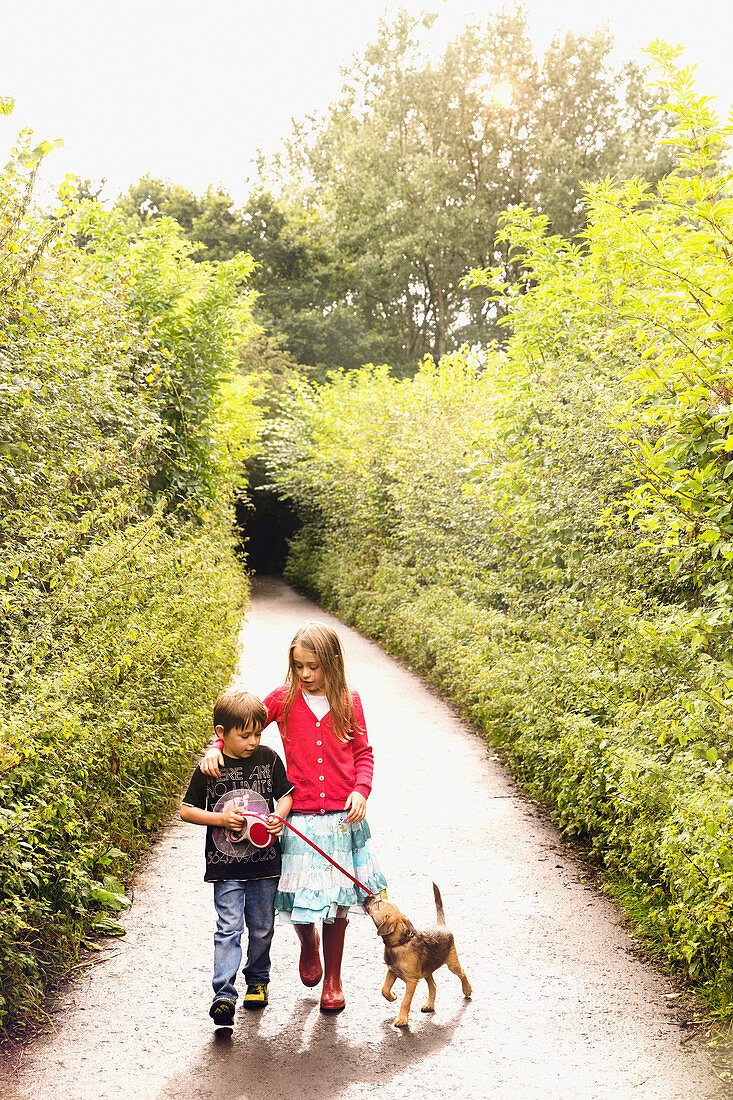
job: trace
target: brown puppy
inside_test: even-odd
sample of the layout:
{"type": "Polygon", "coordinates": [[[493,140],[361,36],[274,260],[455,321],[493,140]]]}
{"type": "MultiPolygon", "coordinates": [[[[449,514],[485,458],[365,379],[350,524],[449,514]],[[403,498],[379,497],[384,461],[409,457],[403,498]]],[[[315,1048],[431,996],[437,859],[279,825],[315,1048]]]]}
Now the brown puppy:
{"type": "Polygon", "coordinates": [[[434,1012],[436,988],[432,973],[444,964],[460,978],[464,996],[470,998],[472,989],[458,958],[452,933],[446,927],[441,896],[437,886],[433,884],[438,924],[425,932],[419,932],[397,907],[389,902],[370,896],[364,903],[364,907],[373,920],[385,945],[384,958],[388,971],[381,993],[389,1001],[396,1001],[396,994],[391,990],[397,978],[403,979],[406,986],[404,997],[394,1024],[398,1027],[408,1027],[411,1002],[419,980],[424,979],[428,987],[428,999],[421,1011],[434,1012]]]}

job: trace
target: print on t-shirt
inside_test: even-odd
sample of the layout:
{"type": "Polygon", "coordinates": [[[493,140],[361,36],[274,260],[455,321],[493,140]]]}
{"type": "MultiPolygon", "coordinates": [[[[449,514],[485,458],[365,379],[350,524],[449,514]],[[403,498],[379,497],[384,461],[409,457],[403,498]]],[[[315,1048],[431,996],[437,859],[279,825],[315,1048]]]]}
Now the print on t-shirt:
{"type": "MultiPolygon", "coordinates": [[[[268,813],[272,812],[276,801],[293,790],[292,784],[288,781],[283,762],[275,751],[265,746],[261,746],[248,758],[235,758],[224,755],[224,765],[218,778],[207,778],[197,765],[183,799],[185,804],[212,811],[223,796],[231,792],[254,792],[265,800],[268,813]]],[[[227,850],[220,850],[214,839],[214,828],[208,826],[206,832],[205,854],[206,864],[205,881],[240,880],[279,876],[281,871],[280,842],[266,848],[257,848],[249,842],[225,845],[227,850]]]]}
{"type": "MultiPolygon", "coordinates": [[[[212,838],[218,850],[230,855],[237,855],[242,845],[249,845],[261,849],[270,846],[274,839],[255,818],[245,818],[244,827],[234,832],[215,825],[212,829],[212,838]],[[249,828],[254,825],[257,839],[253,841],[249,834],[249,828]]],[[[232,805],[242,813],[267,818],[269,810],[266,800],[254,790],[248,789],[228,791],[219,799],[214,807],[214,812],[223,812],[226,806],[232,805]]]]}

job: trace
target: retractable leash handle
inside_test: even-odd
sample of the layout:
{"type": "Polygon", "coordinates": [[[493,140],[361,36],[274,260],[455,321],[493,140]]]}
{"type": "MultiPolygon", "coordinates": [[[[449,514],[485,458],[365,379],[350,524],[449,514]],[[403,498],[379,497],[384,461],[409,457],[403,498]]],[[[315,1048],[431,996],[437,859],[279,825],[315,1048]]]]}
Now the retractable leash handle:
{"type": "Polygon", "coordinates": [[[279,821],[303,840],[357,886],[366,893],[375,898],[374,893],[362,883],[342,867],[325,852],[307,837],[285,819],[274,813],[266,818],[256,814],[247,815],[254,817],[265,824],[270,818],[274,818],[279,821]]]}
{"type": "Polygon", "coordinates": [[[267,831],[265,820],[261,815],[248,810],[244,815],[244,821],[242,827],[238,830],[229,830],[229,838],[232,843],[240,843],[247,840],[256,848],[263,849],[273,845],[275,837],[267,831]]]}

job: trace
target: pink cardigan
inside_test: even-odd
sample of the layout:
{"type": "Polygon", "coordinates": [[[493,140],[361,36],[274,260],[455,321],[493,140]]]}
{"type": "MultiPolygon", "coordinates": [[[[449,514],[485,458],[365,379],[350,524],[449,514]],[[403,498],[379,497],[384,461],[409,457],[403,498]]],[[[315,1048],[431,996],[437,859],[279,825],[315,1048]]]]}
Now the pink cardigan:
{"type": "Polygon", "coordinates": [[[351,741],[343,742],[338,740],[332,730],[330,712],[320,722],[306,703],[299,688],[288,716],[286,730],[283,734],[282,707],[289,688],[283,684],[264,699],[270,721],[276,721],[282,736],[289,781],[294,785],[293,810],[308,813],[341,811],[349,795],[355,790],[367,798],[371,791],[373,772],[373,752],[368,740],[361,702],[356,692],[352,693],[357,728],[351,741]]]}

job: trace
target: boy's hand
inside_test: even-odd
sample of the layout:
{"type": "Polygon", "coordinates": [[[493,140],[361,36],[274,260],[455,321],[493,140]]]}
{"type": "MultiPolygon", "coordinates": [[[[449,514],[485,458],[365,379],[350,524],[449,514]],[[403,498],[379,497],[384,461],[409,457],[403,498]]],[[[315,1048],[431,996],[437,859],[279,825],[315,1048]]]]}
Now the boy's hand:
{"type": "Polygon", "coordinates": [[[282,835],[284,827],[283,823],[284,822],[277,817],[270,815],[265,822],[268,833],[274,836],[278,836],[282,835]]]}
{"type": "Polygon", "coordinates": [[[344,809],[348,811],[346,819],[347,823],[357,823],[363,821],[366,815],[366,807],[367,805],[366,798],[358,792],[354,791],[349,796],[346,801],[344,809]]]}
{"type": "Polygon", "coordinates": [[[214,778],[218,778],[220,774],[220,769],[224,764],[224,758],[219,748],[215,746],[211,746],[208,750],[200,762],[199,766],[203,774],[214,778]]]}
{"type": "Polygon", "coordinates": [[[241,811],[237,809],[230,803],[226,807],[221,813],[222,823],[222,827],[229,831],[239,831],[244,824],[245,816],[241,811]]]}

